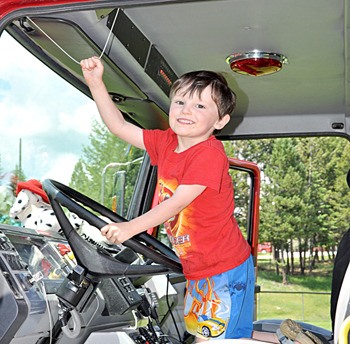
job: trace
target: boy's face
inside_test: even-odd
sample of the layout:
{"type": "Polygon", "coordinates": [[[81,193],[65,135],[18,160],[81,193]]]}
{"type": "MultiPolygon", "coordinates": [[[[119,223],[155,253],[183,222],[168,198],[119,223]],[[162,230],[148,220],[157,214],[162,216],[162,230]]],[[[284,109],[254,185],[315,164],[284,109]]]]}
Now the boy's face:
{"type": "Polygon", "coordinates": [[[211,95],[211,87],[209,86],[201,92],[201,97],[197,92],[191,97],[189,93],[183,94],[183,90],[180,89],[173,97],[171,103],[169,114],[169,124],[173,131],[180,137],[192,139],[195,144],[208,139],[212,134],[215,129],[220,130],[227,124],[230,119],[229,114],[220,119],[217,106],[211,95]]]}

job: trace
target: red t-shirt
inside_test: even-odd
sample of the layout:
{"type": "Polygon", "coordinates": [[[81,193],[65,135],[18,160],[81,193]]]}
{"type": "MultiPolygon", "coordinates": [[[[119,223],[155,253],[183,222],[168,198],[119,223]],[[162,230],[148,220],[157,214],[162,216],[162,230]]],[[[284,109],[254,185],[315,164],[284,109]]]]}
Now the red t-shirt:
{"type": "Polygon", "coordinates": [[[173,130],[169,129],[165,131],[159,130],[143,130],[144,143],[151,160],[151,165],[158,165],[158,176],[159,198],[160,202],[172,196],[178,186],[183,185],[197,184],[206,186],[204,192],[200,195],[188,206],[177,215],[166,222],[165,226],[171,242],[182,263],[184,275],[188,279],[196,280],[212,276],[229,270],[243,263],[250,256],[250,246],[243,237],[235,219],[233,215],[234,205],[232,180],[228,172],[229,164],[222,143],[213,136],[181,153],[174,152],[178,144],[177,137],[173,130]]]}

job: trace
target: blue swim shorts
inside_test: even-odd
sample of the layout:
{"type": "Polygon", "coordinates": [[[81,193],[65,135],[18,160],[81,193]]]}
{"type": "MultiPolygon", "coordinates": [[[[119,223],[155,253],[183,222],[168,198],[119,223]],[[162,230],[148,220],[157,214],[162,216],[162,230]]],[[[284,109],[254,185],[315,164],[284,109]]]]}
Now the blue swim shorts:
{"type": "Polygon", "coordinates": [[[253,261],[251,256],[246,261],[239,266],[233,269],[217,275],[199,280],[188,280],[186,286],[186,290],[184,310],[184,317],[187,331],[197,337],[210,339],[245,338],[251,338],[253,327],[254,291],[255,279],[253,261]]]}

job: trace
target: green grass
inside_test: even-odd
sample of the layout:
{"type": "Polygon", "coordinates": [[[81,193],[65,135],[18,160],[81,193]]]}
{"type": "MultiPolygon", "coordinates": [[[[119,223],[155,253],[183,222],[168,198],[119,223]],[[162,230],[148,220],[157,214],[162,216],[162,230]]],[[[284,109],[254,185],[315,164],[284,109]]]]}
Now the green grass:
{"type": "Polygon", "coordinates": [[[293,275],[288,275],[287,280],[287,285],[282,285],[282,276],[276,274],[273,262],[264,256],[258,258],[258,275],[257,284],[261,287],[261,292],[257,296],[257,320],[268,319],[283,319],[290,318],[296,320],[302,321],[331,330],[330,309],[330,295],[325,293],[330,293],[331,289],[332,267],[331,262],[322,262],[318,263],[316,268],[310,275],[307,271],[304,276],[297,272],[293,275]],[[272,291],[278,293],[267,293],[272,291]]]}

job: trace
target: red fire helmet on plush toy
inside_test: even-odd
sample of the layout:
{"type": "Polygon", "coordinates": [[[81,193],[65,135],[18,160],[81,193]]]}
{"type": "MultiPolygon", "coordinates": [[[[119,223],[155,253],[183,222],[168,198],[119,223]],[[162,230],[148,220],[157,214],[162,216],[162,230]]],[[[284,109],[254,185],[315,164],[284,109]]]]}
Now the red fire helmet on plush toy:
{"type": "Polygon", "coordinates": [[[23,189],[26,189],[40,196],[41,196],[42,200],[47,203],[49,204],[50,202],[46,193],[43,189],[42,186],[41,182],[35,179],[32,179],[25,182],[17,182],[16,195],[23,189]]]}

